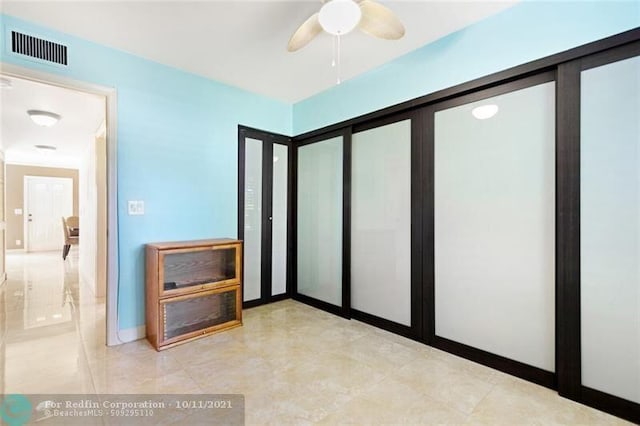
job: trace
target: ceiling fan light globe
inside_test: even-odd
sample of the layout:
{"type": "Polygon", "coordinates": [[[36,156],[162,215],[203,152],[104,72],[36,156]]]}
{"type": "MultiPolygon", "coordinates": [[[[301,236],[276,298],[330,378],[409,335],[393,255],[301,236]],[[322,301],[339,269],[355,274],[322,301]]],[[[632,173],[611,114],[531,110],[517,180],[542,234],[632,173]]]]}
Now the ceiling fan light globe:
{"type": "Polygon", "coordinates": [[[333,0],[323,5],[319,13],[319,22],[323,29],[328,33],[335,35],[343,35],[352,31],[359,24],[362,14],[359,6],[352,0],[333,0]]]}

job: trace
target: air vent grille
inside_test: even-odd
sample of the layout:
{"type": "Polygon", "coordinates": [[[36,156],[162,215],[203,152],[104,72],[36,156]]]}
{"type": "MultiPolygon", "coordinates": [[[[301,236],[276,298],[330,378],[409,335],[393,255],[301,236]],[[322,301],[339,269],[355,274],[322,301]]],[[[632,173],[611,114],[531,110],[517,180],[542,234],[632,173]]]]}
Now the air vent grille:
{"type": "Polygon", "coordinates": [[[14,31],[12,31],[12,52],[54,63],[67,66],[67,46],[49,41],[14,31]]]}

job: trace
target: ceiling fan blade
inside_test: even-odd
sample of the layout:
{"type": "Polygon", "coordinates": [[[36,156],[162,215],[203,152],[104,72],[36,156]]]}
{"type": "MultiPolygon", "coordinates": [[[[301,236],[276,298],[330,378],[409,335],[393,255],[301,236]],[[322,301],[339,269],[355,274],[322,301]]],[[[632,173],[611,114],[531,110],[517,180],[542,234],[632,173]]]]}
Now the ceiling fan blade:
{"type": "Polygon", "coordinates": [[[362,0],[359,4],[361,9],[362,15],[358,28],[363,32],[374,37],[390,40],[396,40],[401,38],[405,35],[405,30],[404,26],[396,15],[389,9],[385,6],[372,0],[362,0]]]}
{"type": "Polygon", "coordinates": [[[290,39],[287,48],[290,53],[298,50],[305,46],[316,36],[323,31],[318,19],[319,13],[315,13],[302,24],[295,32],[290,39]]]}

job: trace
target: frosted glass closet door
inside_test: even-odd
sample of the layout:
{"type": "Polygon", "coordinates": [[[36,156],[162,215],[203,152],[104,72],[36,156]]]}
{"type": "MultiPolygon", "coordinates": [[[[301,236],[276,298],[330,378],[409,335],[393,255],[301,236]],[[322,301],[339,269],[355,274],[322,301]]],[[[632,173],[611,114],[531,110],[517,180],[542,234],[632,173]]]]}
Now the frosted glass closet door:
{"type": "Polygon", "coordinates": [[[343,173],[343,141],[341,136],[324,141],[302,146],[298,150],[297,223],[297,293],[340,306],[342,303],[342,221],[343,173]]]}
{"type": "Polygon", "coordinates": [[[584,71],[581,78],[581,302],[582,382],[585,386],[640,403],[640,58],[636,57],[584,71]]]}
{"type": "Polygon", "coordinates": [[[286,292],[287,274],[287,214],[288,160],[288,146],[274,143],[273,148],[273,172],[272,209],[272,295],[278,295],[286,292]]]}
{"type": "Polygon", "coordinates": [[[545,83],[480,101],[443,110],[435,113],[435,208],[434,226],[435,236],[435,319],[436,335],[442,337],[550,371],[555,369],[555,130],[555,83],[545,83]],[[472,112],[477,106],[494,105],[498,107],[497,115],[486,119],[477,119],[472,112]]]}
{"type": "Polygon", "coordinates": [[[243,289],[243,301],[249,301],[261,298],[261,283],[262,221],[262,173],[263,151],[263,142],[255,139],[245,138],[245,170],[244,215],[244,266],[243,289]]]}
{"type": "Polygon", "coordinates": [[[400,122],[353,134],[352,141],[351,270],[351,305],[354,309],[405,325],[411,326],[411,120],[400,122]]]}

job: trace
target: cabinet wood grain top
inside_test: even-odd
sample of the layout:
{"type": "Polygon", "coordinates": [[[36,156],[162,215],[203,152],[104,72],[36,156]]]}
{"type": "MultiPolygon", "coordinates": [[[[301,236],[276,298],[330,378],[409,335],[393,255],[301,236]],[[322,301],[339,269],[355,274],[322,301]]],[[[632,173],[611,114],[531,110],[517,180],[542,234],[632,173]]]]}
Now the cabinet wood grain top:
{"type": "Polygon", "coordinates": [[[242,241],[240,240],[229,238],[217,238],[215,239],[209,239],[197,240],[185,241],[163,242],[147,243],[146,247],[152,248],[160,250],[176,249],[185,248],[204,247],[213,245],[239,243],[242,241]]]}

